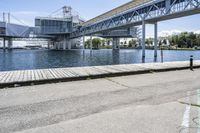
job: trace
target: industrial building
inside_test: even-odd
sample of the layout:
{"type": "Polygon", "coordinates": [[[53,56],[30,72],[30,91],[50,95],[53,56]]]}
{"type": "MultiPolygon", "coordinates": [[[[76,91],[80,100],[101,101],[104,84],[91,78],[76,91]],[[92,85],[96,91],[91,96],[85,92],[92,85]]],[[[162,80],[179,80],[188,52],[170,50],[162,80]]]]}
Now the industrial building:
{"type": "MultiPolygon", "coordinates": [[[[36,27],[39,31],[41,35],[47,35],[51,37],[51,39],[49,42],[49,47],[53,48],[54,49],[61,49],[65,50],[66,49],[70,49],[76,46],[77,42],[78,44],[80,40],[80,38],[75,39],[71,40],[69,39],[70,35],[70,33],[72,33],[74,28],[84,22],[82,19],[80,19],[79,15],[74,15],[72,12],[72,8],[69,6],[64,6],[62,9],[62,14],[58,13],[60,14],[55,16],[52,15],[48,17],[36,17],[35,20],[35,29],[36,27]]],[[[58,12],[60,11],[59,9],[58,12]]]]}

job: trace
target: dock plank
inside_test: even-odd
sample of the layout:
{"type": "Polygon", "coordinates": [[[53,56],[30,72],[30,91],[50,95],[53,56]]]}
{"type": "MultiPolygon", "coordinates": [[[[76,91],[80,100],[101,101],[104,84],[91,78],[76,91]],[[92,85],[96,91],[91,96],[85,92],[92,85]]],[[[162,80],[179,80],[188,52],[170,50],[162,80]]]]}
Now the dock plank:
{"type": "Polygon", "coordinates": [[[32,81],[32,79],[31,70],[27,70],[27,81],[32,81]]]}
{"type": "Polygon", "coordinates": [[[34,70],[34,74],[35,80],[39,81],[40,80],[39,75],[37,71],[38,70],[34,70]]]}
{"type": "MultiPolygon", "coordinates": [[[[13,77],[11,76],[15,74],[13,73],[9,72],[4,76],[3,81],[3,82],[7,83],[10,78],[11,77],[13,77]]],[[[14,70],[14,72],[15,72],[15,71],[14,70]]]]}
{"type": "Polygon", "coordinates": [[[13,74],[13,72],[8,72],[6,76],[5,77],[4,82],[7,83],[8,83],[11,77],[14,79],[15,82],[16,72],[15,70],[13,74]]]}
{"type": "Polygon", "coordinates": [[[64,76],[66,78],[72,77],[73,76],[68,73],[70,72],[65,71],[65,70],[61,68],[59,69],[58,69],[64,76]]]}
{"type": "Polygon", "coordinates": [[[61,69],[56,68],[55,70],[54,68],[54,70],[60,79],[61,78],[65,78],[66,77],[67,79],[68,75],[67,75],[64,73],[63,73],[61,69]]]}
{"type": "Polygon", "coordinates": [[[44,69],[43,72],[46,76],[48,80],[49,79],[56,79],[54,77],[48,69],[44,69]]]}
{"type": "Polygon", "coordinates": [[[56,79],[62,78],[62,76],[58,73],[59,72],[54,69],[50,69],[50,71],[54,74],[56,79]]]}
{"type": "MultiPolygon", "coordinates": [[[[37,81],[43,82],[41,81],[55,80],[57,81],[63,79],[77,78],[78,79],[81,77],[87,78],[91,77],[104,75],[105,76],[111,74],[111,75],[116,74],[123,74],[136,72],[135,73],[142,71],[140,72],[148,72],[154,70],[163,70],[161,71],[173,69],[175,70],[179,68],[189,68],[189,63],[188,61],[184,61],[182,62],[176,62],[156,63],[135,64],[110,65],[104,66],[79,67],[67,68],[60,68],[44,69],[30,70],[10,71],[6,71],[0,72],[0,88],[2,84],[15,84],[29,82],[39,82],[37,81]]],[[[194,66],[199,67],[200,67],[200,60],[196,61],[194,61],[194,66]]]]}
{"type": "Polygon", "coordinates": [[[51,74],[53,75],[54,79],[58,79],[57,75],[56,75],[52,69],[48,69],[51,74]]]}

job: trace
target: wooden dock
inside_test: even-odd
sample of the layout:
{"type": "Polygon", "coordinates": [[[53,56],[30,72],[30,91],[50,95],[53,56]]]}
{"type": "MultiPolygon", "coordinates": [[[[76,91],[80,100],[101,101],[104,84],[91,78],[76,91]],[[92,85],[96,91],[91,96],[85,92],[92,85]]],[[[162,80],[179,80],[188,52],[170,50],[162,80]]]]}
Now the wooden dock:
{"type": "MultiPolygon", "coordinates": [[[[189,61],[183,61],[181,62],[176,62],[154,63],[137,64],[115,65],[100,66],[84,67],[64,68],[44,69],[30,70],[10,71],[0,72],[0,88],[11,87],[15,86],[28,85],[39,84],[57,82],[69,81],[90,79],[97,78],[102,78],[116,76],[122,76],[126,75],[137,74],[148,73],[154,71],[156,72],[161,71],[165,71],[183,69],[188,69],[189,67],[189,61]]],[[[200,60],[196,61],[194,61],[194,67],[200,67],[200,60]]]]}

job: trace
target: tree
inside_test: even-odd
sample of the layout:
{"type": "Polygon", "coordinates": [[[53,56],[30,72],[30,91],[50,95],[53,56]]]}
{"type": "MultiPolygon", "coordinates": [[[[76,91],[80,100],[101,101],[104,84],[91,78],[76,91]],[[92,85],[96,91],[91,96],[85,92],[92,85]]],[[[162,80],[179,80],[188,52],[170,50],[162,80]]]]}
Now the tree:
{"type": "Polygon", "coordinates": [[[113,40],[111,39],[106,39],[108,46],[109,46],[111,41],[113,40]]]}
{"type": "Polygon", "coordinates": [[[153,44],[153,39],[151,38],[147,38],[149,39],[146,39],[145,43],[149,46],[153,44]]]}
{"type": "Polygon", "coordinates": [[[163,41],[164,46],[165,45],[167,45],[167,40],[165,38],[163,41]]]}
{"type": "Polygon", "coordinates": [[[100,48],[101,43],[101,39],[97,38],[95,38],[92,40],[92,44],[93,48],[97,49],[100,48]]]}
{"type": "Polygon", "coordinates": [[[85,42],[85,48],[89,48],[90,46],[90,39],[87,39],[85,42]]]}
{"type": "Polygon", "coordinates": [[[196,42],[196,35],[192,32],[191,32],[186,35],[186,39],[188,43],[188,47],[193,48],[196,42]]]}
{"type": "Polygon", "coordinates": [[[137,43],[136,45],[136,40],[132,39],[131,39],[128,44],[128,46],[129,48],[136,47],[137,43]]]}
{"type": "Polygon", "coordinates": [[[162,45],[162,40],[159,40],[158,44],[160,48],[162,45]]]}
{"type": "Polygon", "coordinates": [[[183,32],[177,35],[172,35],[168,37],[168,39],[170,43],[170,45],[174,46],[178,46],[180,48],[192,48],[196,46],[199,46],[200,45],[199,34],[195,34],[192,32],[183,32]]]}
{"type": "Polygon", "coordinates": [[[127,41],[126,42],[125,40],[124,45],[127,45],[127,41]]]}
{"type": "Polygon", "coordinates": [[[196,36],[196,41],[195,39],[196,44],[195,42],[196,46],[200,46],[200,34],[199,34],[197,35],[196,36]]]}
{"type": "Polygon", "coordinates": [[[170,44],[170,45],[175,46],[177,45],[178,41],[178,35],[172,35],[174,36],[170,36],[169,39],[170,41],[171,39],[170,44]]]}
{"type": "Polygon", "coordinates": [[[101,41],[102,47],[105,47],[106,41],[107,40],[103,39],[101,41]]]}

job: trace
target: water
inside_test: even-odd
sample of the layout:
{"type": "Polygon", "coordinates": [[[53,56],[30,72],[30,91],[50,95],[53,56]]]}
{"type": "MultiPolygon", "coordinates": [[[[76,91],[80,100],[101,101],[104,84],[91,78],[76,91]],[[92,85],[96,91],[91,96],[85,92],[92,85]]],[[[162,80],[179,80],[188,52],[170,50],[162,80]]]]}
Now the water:
{"type": "MultiPolygon", "coordinates": [[[[0,71],[18,70],[37,69],[53,68],[66,67],[90,66],[108,65],[117,64],[125,64],[138,63],[142,63],[142,51],[140,50],[122,50],[118,51],[106,50],[93,50],[92,54],[89,50],[85,50],[85,53],[81,50],[62,51],[42,50],[16,50],[6,51],[0,50],[0,71]]],[[[192,56],[193,54],[195,60],[200,59],[200,51],[184,51],[168,50],[164,50],[164,61],[182,61],[189,60],[191,54],[192,56]]],[[[152,50],[146,50],[146,57],[145,62],[153,62],[155,61],[154,56],[154,51],[152,50]]],[[[160,51],[158,51],[158,55],[157,62],[160,62],[160,51]]]]}

